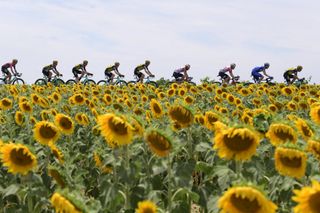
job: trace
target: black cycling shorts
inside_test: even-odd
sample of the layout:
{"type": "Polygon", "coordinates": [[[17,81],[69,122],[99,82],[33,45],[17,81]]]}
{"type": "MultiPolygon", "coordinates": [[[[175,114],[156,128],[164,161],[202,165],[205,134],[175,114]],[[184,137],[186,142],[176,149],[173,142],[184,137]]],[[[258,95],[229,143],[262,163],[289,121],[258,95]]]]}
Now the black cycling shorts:
{"type": "Polygon", "coordinates": [[[77,77],[79,76],[77,75],[82,73],[82,71],[75,68],[74,69],[73,67],[72,72],[76,78],[77,77]]]}
{"type": "Polygon", "coordinates": [[[288,83],[292,78],[293,80],[294,76],[295,75],[285,72],[283,76],[288,83]]]}
{"type": "Polygon", "coordinates": [[[134,75],[135,75],[139,77],[140,79],[141,77],[143,74],[143,73],[136,69],[135,68],[134,75]]]}
{"type": "Polygon", "coordinates": [[[105,76],[106,76],[110,78],[112,77],[112,73],[110,72],[105,72],[105,76]]]}
{"type": "Polygon", "coordinates": [[[178,78],[182,78],[184,75],[181,73],[174,72],[173,75],[173,77],[177,79],[178,78]]]}
{"type": "Polygon", "coordinates": [[[4,74],[9,75],[10,74],[8,69],[3,67],[2,66],[1,70],[4,74]]]}
{"type": "Polygon", "coordinates": [[[217,76],[219,76],[223,79],[230,78],[227,74],[223,72],[219,72],[219,75],[217,76]]]}
{"type": "Polygon", "coordinates": [[[42,72],[44,75],[48,77],[49,75],[49,70],[47,69],[43,69],[42,72]]]}

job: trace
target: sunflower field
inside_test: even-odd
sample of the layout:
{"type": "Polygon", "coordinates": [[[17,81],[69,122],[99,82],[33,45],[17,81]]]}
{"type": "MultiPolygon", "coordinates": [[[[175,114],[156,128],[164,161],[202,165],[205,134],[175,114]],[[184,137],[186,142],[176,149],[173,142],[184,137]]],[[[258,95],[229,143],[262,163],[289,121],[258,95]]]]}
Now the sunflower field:
{"type": "Polygon", "coordinates": [[[146,213],[179,212],[266,213],[280,212],[313,213],[320,212],[320,97],[320,85],[306,85],[296,86],[259,84],[227,86],[220,86],[204,82],[199,85],[179,84],[161,85],[157,88],[149,85],[139,84],[122,87],[116,86],[82,85],[82,84],[54,86],[50,83],[44,86],[30,85],[0,85],[0,212],[42,212],[86,212],[90,213],[107,212],[131,212],[146,213]]]}

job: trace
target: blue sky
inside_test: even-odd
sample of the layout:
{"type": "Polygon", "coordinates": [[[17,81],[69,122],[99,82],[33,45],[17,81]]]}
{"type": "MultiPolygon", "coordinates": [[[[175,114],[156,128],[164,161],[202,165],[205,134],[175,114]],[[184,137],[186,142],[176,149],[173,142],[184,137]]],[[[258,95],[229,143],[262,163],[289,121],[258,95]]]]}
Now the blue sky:
{"type": "Polygon", "coordinates": [[[16,69],[23,73],[23,77],[29,83],[42,76],[42,67],[48,64],[54,59],[59,61],[58,69],[64,74],[64,80],[72,77],[71,68],[86,58],[89,62],[87,70],[93,72],[95,80],[102,79],[105,67],[116,61],[120,61],[120,72],[126,75],[126,80],[132,80],[134,67],[148,58],[151,62],[150,69],[157,77],[171,78],[173,70],[187,63],[191,65],[190,75],[198,80],[208,75],[211,79],[216,78],[218,70],[233,62],[237,64],[235,74],[241,75],[241,80],[250,80],[250,73],[252,68],[268,61],[271,65],[267,73],[276,77],[276,81],[283,82],[282,74],[287,68],[301,64],[305,68],[299,76],[312,77],[312,82],[320,82],[320,77],[317,73],[317,63],[320,58],[320,45],[318,41],[320,34],[320,17],[317,12],[320,7],[320,1],[312,0],[303,1],[293,0],[227,0],[223,1],[217,0],[163,0],[159,1],[141,0],[70,0],[66,1],[58,0],[0,0],[0,21],[1,36],[0,43],[0,63],[5,63],[14,58],[20,59],[16,69]]]}

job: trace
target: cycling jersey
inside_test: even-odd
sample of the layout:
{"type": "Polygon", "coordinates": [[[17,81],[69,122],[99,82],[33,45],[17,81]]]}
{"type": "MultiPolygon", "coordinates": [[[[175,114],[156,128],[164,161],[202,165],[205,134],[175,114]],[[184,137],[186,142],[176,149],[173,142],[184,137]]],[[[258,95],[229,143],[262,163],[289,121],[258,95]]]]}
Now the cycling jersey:
{"type": "Polygon", "coordinates": [[[7,63],[3,65],[2,64],[1,70],[4,74],[8,75],[9,73],[8,67],[9,68],[13,67],[15,70],[15,65],[14,65],[11,63],[7,63]]]}
{"type": "Polygon", "coordinates": [[[74,65],[73,69],[78,70],[83,69],[81,70],[85,70],[85,68],[83,64],[79,64],[75,66],[74,65]]]}
{"type": "Polygon", "coordinates": [[[115,71],[117,71],[117,69],[115,65],[111,65],[113,66],[110,66],[105,69],[105,73],[115,71]]]}
{"type": "Polygon", "coordinates": [[[230,67],[226,67],[222,69],[218,72],[221,73],[219,72],[223,73],[230,72],[231,74],[232,70],[230,67]]]}
{"type": "Polygon", "coordinates": [[[184,67],[177,69],[173,72],[177,73],[181,73],[186,71],[184,67]]]}
{"type": "Polygon", "coordinates": [[[142,65],[138,65],[135,69],[135,73],[136,72],[146,69],[148,67],[144,64],[140,64],[142,65]]]}
{"type": "Polygon", "coordinates": [[[259,66],[261,67],[255,67],[252,71],[252,73],[257,73],[261,72],[265,70],[265,67],[263,66],[259,66]]]}
{"type": "Polygon", "coordinates": [[[289,68],[286,72],[285,70],[285,74],[290,75],[294,75],[298,73],[297,69],[295,68],[289,68]]]}

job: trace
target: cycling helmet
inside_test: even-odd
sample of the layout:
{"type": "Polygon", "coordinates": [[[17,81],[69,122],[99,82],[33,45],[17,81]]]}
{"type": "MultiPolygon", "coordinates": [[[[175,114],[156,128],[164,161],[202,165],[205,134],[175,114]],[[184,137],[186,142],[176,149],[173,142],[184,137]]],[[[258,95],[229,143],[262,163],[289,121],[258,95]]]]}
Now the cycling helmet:
{"type": "Polygon", "coordinates": [[[232,63],[230,66],[231,69],[235,69],[236,65],[235,63],[232,63]]]}
{"type": "Polygon", "coordinates": [[[17,59],[13,59],[12,62],[14,63],[18,63],[18,60],[17,59]]]}
{"type": "Polygon", "coordinates": [[[300,65],[298,65],[296,69],[298,70],[296,71],[300,71],[304,68],[300,65]]]}
{"type": "Polygon", "coordinates": [[[53,62],[53,65],[57,65],[58,63],[57,59],[56,61],[55,59],[53,62]]]}
{"type": "Polygon", "coordinates": [[[115,66],[119,67],[118,66],[121,64],[119,62],[115,62],[115,66]]]}
{"type": "Polygon", "coordinates": [[[88,64],[88,62],[89,61],[85,60],[84,59],[83,64],[87,65],[85,64],[88,64]]]}
{"type": "Polygon", "coordinates": [[[268,63],[264,63],[264,68],[266,68],[266,69],[270,67],[270,64],[268,63]]]}
{"type": "Polygon", "coordinates": [[[186,70],[189,70],[190,69],[190,65],[188,64],[186,64],[185,67],[186,70]]]}
{"type": "Polygon", "coordinates": [[[149,59],[148,61],[147,59],[145,62],[146,65],[149,65],[150,63],[149,59]]]}

